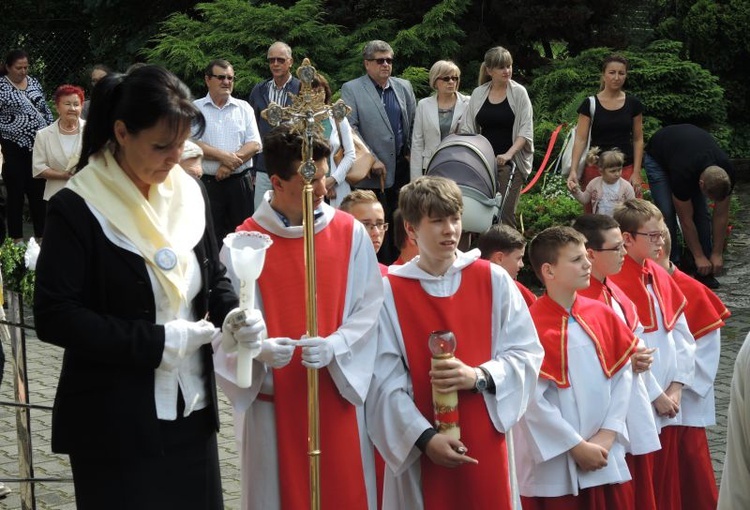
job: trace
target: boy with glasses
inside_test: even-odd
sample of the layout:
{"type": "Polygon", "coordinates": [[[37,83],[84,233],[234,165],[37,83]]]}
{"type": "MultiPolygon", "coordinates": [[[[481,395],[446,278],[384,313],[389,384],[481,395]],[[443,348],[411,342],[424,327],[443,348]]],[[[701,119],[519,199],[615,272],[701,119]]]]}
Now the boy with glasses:
{"type": "Polygon", "coordinates": [[[630,359],[634,374],[633,385],[626,422],[629,437],[626,458],[633,480],[633,485],[636,508],[656,510],[656,503],[652,484],[653,468],[653,457],[650,453],[660,449],[660,443],[648,393],[646,380],[654,376],[648,371],[652,363],[654,349],[648,349],[642,338],[643,330],[634,304],[612,280],[610,276],[619,273],[624,262],[626,252],[622,234],[618,224],[611,216],[599,214],[586,214],[577,218],[572,226],[585,236],[587,256],[592,265],[590,283],[588,287],[579,291],[579,295],[603,302],[613,309],[639,339],[638,347],[630,359]]]}
{"type": "Polygon", "coordinates": [[[662,449],[654,453],[654,490],[657,508],[666,510],[682,508],[680,497],[680,481],[677,471],[682,459],[678,447],[682,419],[681,406],[683,387],[693,385],[695,370],[695,341],[688,327],[684,312],[687,303],[687,299],[669,274],[654,261],[664,244],[663,234],[664,226],[662,214],[656,206],[642,199],[631,199],[616,209],[613,216],[620,226],[627,254],[620,272],[609,277],[635,304],[640,321],[644,328],[643,339],[648,347],[656,349],[651,370],[652,377],[647,380],[647,389],[654,408],[654,414],[662,449]]]}
{"type": "MultiPolygon", "coordinates": [[[[382,206],[378,200],[374,192],[370,190],[355,190],[345,197],[341,203],[339,209],[350,214],[364,226],[368,233],[376,253],[380,250],[386,233],[390,225],[385,220],[385,214],[382,206]]],[[[381,275],[385,276],[388,271],[388,266],[378,263],[381,275]]]]}

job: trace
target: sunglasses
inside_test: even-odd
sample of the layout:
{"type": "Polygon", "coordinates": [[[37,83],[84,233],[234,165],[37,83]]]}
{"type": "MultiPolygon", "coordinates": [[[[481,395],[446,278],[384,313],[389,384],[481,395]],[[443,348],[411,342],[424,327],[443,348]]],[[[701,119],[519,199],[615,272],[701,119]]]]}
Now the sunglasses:
{"type": "Polygon", "coordinates": [[[280,57],[268,57],[267,60],[269,64],[282,64],[286,62],[288,58],[280,57]]]}
{"type": "Polygon", "coordinates": [[[372,61],[377,62],[378,65],[382,65],[386,64],[391,65],[393,62],[393,58],[373,58],[371,59],[366,59],[367,61],[374,62],[372,61]]]}
{"type": "Polygon", "coordinates": [[[452,81],[457,82],[461,79],[460,78],[456,76],[444,76],[437,79],[447,83],[452,81]]]}
{"type": "Polygon", "coordinates": [[[226,80],[230,82],[234,82],[235,76],[231,75],[220,75],[210,74],[207,76],[209,76],[216,79],[220,81],[222,81],[226,80]]]}

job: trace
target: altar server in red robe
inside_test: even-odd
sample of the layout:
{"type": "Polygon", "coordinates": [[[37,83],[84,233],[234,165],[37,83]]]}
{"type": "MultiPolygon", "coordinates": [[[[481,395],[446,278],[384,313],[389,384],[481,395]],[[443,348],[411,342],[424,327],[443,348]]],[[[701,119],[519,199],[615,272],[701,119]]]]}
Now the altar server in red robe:
{"type": "Polygon", "coordinates": [[[705,285],[678,269],[669,259],[671,240],[669,231],[664,223],[664,244],[655,261],[668,272],[688,299],[684,314],[691,332],[696,341],[695,364],[695,377],[692,385],[684,389],[682,397],[682,422],[679,452],[683,459],[679,467],[681,497],[683,508],[715,508],[718,501],[718,492],[705,429],[716,424],[714,384],[719,364],[721,345],[721,329],[730,313],[718,296],[705,285]]]}
{"type": "Polygon", "coordinates": [[[637,346],[637,338],[621,319],[604,303],[577,295],[577,291],[588,287],[592,267],[587,258],[583,235],[569,227],[550,227],[536,236],[530,246],[530,261],[537,275],[546,287],[546,293],[530,307],[531,316],[545,350],[545,354],[535,395],[514,433],[518,470],[524,509],[571,509],[580,510],[633,508],[633,492],[630,475],[625,459],[625,450],[628,440],[626,417],[631,397],[632,377],[630,358],[637,346]]]}
{"type": "Polygon", "coordinates": [[[587,256],[592,265],[589,287],[580,291],[579,295],[601,301],[608,305],[620,316],[639,339],[638,348],[631,358],[631,364],[634,372],[633,387],[626,421],[629,439],[626,458],[633,480],[633,485],[636,507],[640,510],[656,510],[656,502],[652,483],[653,469],[653,457],[650,453],[660,449],[658,433],[645,380],[650,376],[648,371],[653,361],[653,349],[648,349],[641,337],[643,330],[634,304],[609,277],[621,270],[626,252],[619,225],[611,216],[598,214],[584,214],[576,219],[572,226],[586,237],[587,256]]]}
{"type": "Polygon", "coordinates": [[[503,267],[514,280],[526,303],[529,307],[537,299],[536,295],[523,284],[517,280],[518,274],[524,266],[523,259],[526,247],[526,240],[519,231],[507,225],[494,225],[479,237],[477,244],[482,258],[503,267]]]}
{"type": "Polygon", "coordinates": [[[491,507],[498,509],[512,509],[511,480],[504,435],[524,412],[535,385],[543,353],[523,298],[506,271],[481,259],[478,249],[463,254],[457,248],[461,233],[462,195],[454,181],[438,177],[421,177],[402,188],[398,203],[408,232],[419,246],[419,255],[402,266],[392,266],[385,282],[385,301],[379,324],[378,356],[374,378],[365,406],[369,433],[387,463],[383,509],[432,510],[491,507]],[[432,386],[440,393],[457,392],[460,441],[433,428],[432,386]],[[453,359],[437,361],[432,370],[428,338],[434,330],[451,330],[458,345],[453,359]]]}
{"type": "Polygon", "coordinates": [[[319,337],[299,339],[306,333],[305,278],[302,215],[303,178],[296,172],[301,162],[302,137],[281,125],[264,137],[264,155],[272,189],[252,216],[238,227],[237,231],[254,231],[269,235],[273,242],[266,254],[263,270],[257,282],[257,306],[262,310],[268,333],[260,354],[254,361],[252,385],[247,390],[236,387],[236,357],[218,345],[215,358],[219,383],[232,401],[240,446],[242,470],[242,508],[248,510],[296,510],[309,508],[309,482],[306,368],[319,369],[320,435],[320,499],[322,508],[371,509],[376,507],[374,490],[366,491],[366,479],[375,482],[371,459],[363,461],[363,429],[358,426],[357,407],[362,407],[372,376],[376,351],[377,320],[383,297],[382,284],[372,243],[365,228],[350,215],[324,204],[328,146],[321,138],[314,137],[312,152],[317,172],[313,179],[315,248],[319,337]]]}
{"type": "Polygon", "coordinates": [[[695,341],[689,329],[684,313],[688,300],[666,271],[653,261],[664,243],[662,214],[656,206],[642,199],[633,199],[625,202],[616,209],[613,216],[620,226],[627,254],[620,272],[609,277],[635,304],[640,321],[644,328],[643,339],[648,347],[656,349],[647,384],[647,388],[651,399],[662,448],[654,454],[654,491],[658,508],[666,510],[683,508],[680,493],[679,465],[682,457],[678,445],[683,416],[681,408],[683,388],[693,385],[695,370],[695,341]]]}

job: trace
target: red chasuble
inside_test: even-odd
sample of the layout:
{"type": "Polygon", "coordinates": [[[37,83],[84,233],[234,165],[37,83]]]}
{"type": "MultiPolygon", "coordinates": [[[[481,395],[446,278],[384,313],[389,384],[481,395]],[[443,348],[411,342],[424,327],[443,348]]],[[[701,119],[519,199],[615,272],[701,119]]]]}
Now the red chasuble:
{"type": "Polygon", "coordinates": [[[602,302],[580,296],[575,300],[570,313],[545,294],[529,309],[545,353],[539,376],[552,381],[560,388],[570,388],[568,372],[567,345],[568,341],[568,322],[570,315],[576,320],[595,345],[598,358],[606,377],[610,378],[623,367],[637,347],[638,340],[632,332],[612,310],[602,302]]]}
{"type": "Polygon", "coordinates": [[[529,307],[537,300],[537,296],[531,292],[528,288],[516,280],[515,281],[516,285],[521,293],[524,300],[529,307]]]}
{"type": "Polygon", "coordinates": [[[664,269],[648,258],[643,265],[639,265],[632,257],[626,256],[623,266],[620,272],[609,277],[633,302],[637,309],[640,321],[646,333],[656,331],[658,326],[652,294],[648,290],[646,286],[648,282],[652,282],[652,287],[660,308],[664,327],[667,331],[671,331],[687,303],[685,296],[671,277],[664,269]]]}
{"type": "Polygon", "coordinates": [[[625,321],[632,331],[635,331],[639,323],[636,306],[619,287],[609,279],[606,279],[604,283],[591,276],[589,287],[579,291],[577,295],[600,301],[612,307],[612,301],[617,302],[623,311],[625,317],[625,321]]]}
{"type": "Polygon", "coordinates": [[[671,276],[688,299],[685,315],[690,330],[696,340],[725,325],[724,319],[730,316],[730,312],[716,294],[704,285],[680,270],[676,268],[671,276]]]}
{"type": "MultiPolygon", "coordinates": [[[[355,408],[341,396],[327,370],[319,370],[320,456],[320,485],[321,509],[368,509],[355,408]]],[[[303,510],[309,508],[309,474],[306,370],[301,364],[301,349],[296,349],[291,363],[283,368],[273,370],[275,407],[281,506],[284,510],[303,510]]],[[[265,312],[265,319],[269,337],[299,338],[306,333],[306,300],[303,238],[284,238],[270,233],[251,218],[238,227],[237,231],[257,231],[272,236],[273,242],[266,255],[265,264],[258,282],[265,312]]],[[[353,217],[337,211],[330,224],[315,235],[315,254],[318,271],[317,294],[319,336],[325,337],[335,332],[342,323],[353,232],[353,217]]]]}
{"type": "MultiPolygon", "coordinates": [[[[427,344],[431,332],[437,330],[450,330],[455,334],[457,345],[456,356],[469,366],[478,366],[492,358],[492,288],[490,262],[483,260],[477,260],[462,270],[460,287],[454,295],[446,297],[429,296],[422,288],[419,280],[388,275],[403,336],[414,392],[414,401],[419,410],[429,421],[433,421],[431,385],[428,374],[432,357],[427,344]]],[[[458,396],[461,437],[471,456],[479,460],[479,465],[466,464],[454,469],[437,466],[425,455],[421,455],[421,481],[425,510],[447,510],[491,507],[495,509],[511,509],[511,503],[505,435],[495,429],[489,416],[483,395],[461,390],[458,396]]]]}

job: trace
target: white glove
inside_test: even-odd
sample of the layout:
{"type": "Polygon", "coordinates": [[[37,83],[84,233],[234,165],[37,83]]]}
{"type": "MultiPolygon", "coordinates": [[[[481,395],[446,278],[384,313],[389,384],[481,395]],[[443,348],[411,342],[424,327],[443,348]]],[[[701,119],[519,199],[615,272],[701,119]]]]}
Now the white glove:
{"type": "Polygon", "coordinates": [[[164,325],[165,331],[165,344],[160,368],[164,368],[169,370],[175,368],[184,359],[189,357],[203,345],[210,343],[217,330],[210,321],[202,320],[195,322],[188,321],[184,319],[178,319],[168,322],[164,325]]]}
{"type": "Polygon", "coordinates": [[[302,347],[302,364],[307,368],[318,369],[326,367],[333,360],[334,352],[332,342],[322,337],[310,337],[304,336],[297,342],[297,346],[302,347]]]}
{"type": "Polygon", "coordinates": [[[259,350],[266,327],[263,317],[260,311],[256,309],[250,310],[244,310],[239,308],[235,308],[228,313],[224,320],[222,327],[222,347],[226,353],[236,352],[239,343],[249,350],[259,350]]]}
{"type": "Polygon", "coordinates": [[[287,365],[292,359],[296,342],[289,338],[271,338],[262,341],[260,354],[255,358],[273,368],[281,368],[287,365]]]}

